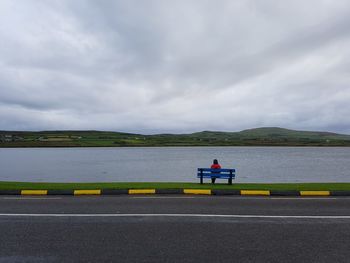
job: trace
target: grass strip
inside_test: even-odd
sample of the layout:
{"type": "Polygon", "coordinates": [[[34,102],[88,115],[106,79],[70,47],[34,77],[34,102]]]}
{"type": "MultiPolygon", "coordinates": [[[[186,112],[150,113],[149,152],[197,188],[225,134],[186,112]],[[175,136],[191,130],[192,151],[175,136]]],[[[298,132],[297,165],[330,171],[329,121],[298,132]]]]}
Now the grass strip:
{"type": "Polygon", "coordinates": [[[76,190],[105,189],[185,189],[183,188],[192,189],[216,189],[239,190],[278,190],[317,191],[346,190],[350,190],[350,183],[269,183],[271,184],[263,183],[240,183],[229,185],[222,183],[212,184],[208,183],[202,184],[197,183],[165,182],[124,182],[98,183],[44,183],[22,182],[14,182],[0,181],[0,190],[20,190],[24,189],[29,190],[68,190],[72,189],[76,190]]]}

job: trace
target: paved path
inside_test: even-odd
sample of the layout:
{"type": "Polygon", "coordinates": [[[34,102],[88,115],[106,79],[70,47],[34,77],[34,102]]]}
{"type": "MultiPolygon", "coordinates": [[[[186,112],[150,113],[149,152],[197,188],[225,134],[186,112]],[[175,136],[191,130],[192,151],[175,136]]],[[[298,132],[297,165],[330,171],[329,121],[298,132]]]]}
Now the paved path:
{"type": "Polygon", "coordinates": [[[91,261],[108,262],[349,262],[350,254],[350,198],[299,198],[192,196],[143,196],[43,197],[0,196],[0,262],[87,262],[91,261]]]}

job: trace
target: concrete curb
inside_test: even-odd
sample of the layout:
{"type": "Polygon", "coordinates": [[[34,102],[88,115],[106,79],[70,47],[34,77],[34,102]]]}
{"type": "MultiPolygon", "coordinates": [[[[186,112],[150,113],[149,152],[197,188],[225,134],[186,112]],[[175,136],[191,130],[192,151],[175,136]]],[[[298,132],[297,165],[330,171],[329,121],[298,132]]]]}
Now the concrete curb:
{"type": "Polygon", "coordinates": [[[51,195],[72,195],[74,194],[74,190],[48,190],[48,193],[46,194],[51,195]]]}
{"type": "Polygon", "coordinates": [[[350,196],[350,191],[343,190],[321,191],[314,191],[316,190],[308,191],[282,190],[251,190],[219,189],[209,190],[211,189],[95,189],[63,190],[32,190],[24,189],[22,190],[0,190],[0,195],[72,195],[76,196],[85,195],[123,195],[156,194],[160,195],[165,194],[187,194],[194,195],[192,194],[201,195],[221,195],[260,196],[350,196]]]}
{"type": "Polygon", "coordinates": [[[128,194],[128,189],[102,189],[101,194],[104,195],[123,195],[128,194]]]}
{"type": "Polygon", "coordinates": [[[333,196],[350,196],[350,191],[342,190],[335,191],[337,190],[333,191],[330,191],[330,195],[333,196]]]}
{"type": "Polygon", "coordinates": [[[156,194],[183,194],[183,189],[156,189],[156,194]]]}
{"type": "Polygon", "coordinates": [[[21,194],[21,190],[0,190],[0,195],[19,195],[21,194]]]}
{"type": "Polygon", "coordinates": [[[230,190],[228,189],[216,190],[215,189],[211,191],[213,195],[239,195],[241,194],[240,190],[230,190]]]}
{"type": "Polygon", "coordinates": [[[270,195],[273,196],[300,196],[300,191],[295,191],[287,190],[289,191],[276,190],[272,190],[271,192],[270,190],[270,195]]]}

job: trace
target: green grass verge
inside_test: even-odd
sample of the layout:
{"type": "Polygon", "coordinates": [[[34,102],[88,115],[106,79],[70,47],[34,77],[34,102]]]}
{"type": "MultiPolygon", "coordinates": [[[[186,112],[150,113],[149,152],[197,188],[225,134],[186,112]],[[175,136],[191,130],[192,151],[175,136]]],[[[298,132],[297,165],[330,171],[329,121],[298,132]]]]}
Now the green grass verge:
{"type": "Polygon", "coordinates": [[[168,189],[181,188],[204,189],[234,189],[257,190],[350,190],[350,183],[275,183],[267,184],[245,183],[246,184],[240,183],[229,185],[222,183],[218,183],[214,185],[207,183],[202,185],[198,183],[179,183],[175,182],[171,183],[149,182],[141,183],[127,183],[129,182],[121,183],[117,182],[113,183],[43,183],[21,182],[10,182],[0,181],[0,190],[17,190],[26,189],[30,190],[35,189],[74,189],[138,189],[147,188],[168,189]]]}

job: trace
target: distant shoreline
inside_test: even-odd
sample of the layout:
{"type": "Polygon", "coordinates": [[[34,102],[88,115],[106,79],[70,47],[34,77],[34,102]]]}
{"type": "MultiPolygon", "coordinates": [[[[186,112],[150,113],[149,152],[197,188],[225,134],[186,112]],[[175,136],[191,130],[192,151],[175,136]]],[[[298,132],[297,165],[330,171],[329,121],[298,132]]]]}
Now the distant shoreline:
{"type": "Polygon", "coordinates": [[[248,147],[246,148],[253,147],[287,147],[285,148],[291,147],[308,148],[306,147],[327,148],[346,148],[350,147],[350,145],[173,145],[175,146],[169,145],[162,145],[156,146],[158,145],[150,146],[2,146],[0,143],[0,149],[36,149],[41,148],[45,149],[52,148],[58,148],[56,149],[63,148],[162,148],[191,147],[199,147],[197,148],[204,147],[248,147]]]}
{"type": "Polygon", "coordinates": [[[213,146],[217,147],[232,146],[252,146],[256,147],[260,146],[297,147],[316,147],[333,146],[337,147],[350,146],[350,135],[332,133],[328,132],[298,131],[272,127],[267,127],[234,132],[205,131],[188,134],[163,134],[147,135],[117,132],[97,131],[47,131],[35,132],[13,131],[0,131],[0,148],[53,147],[202,147],[200,146],[208,147],[213,146]]]}

